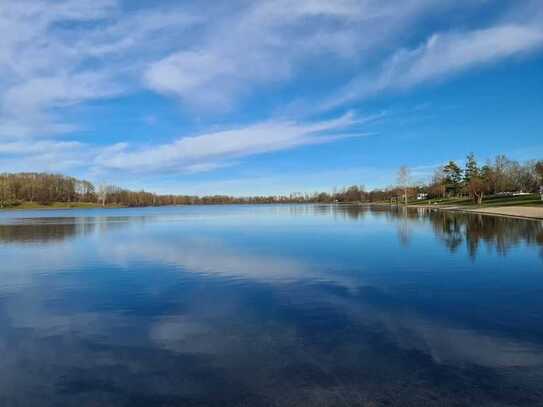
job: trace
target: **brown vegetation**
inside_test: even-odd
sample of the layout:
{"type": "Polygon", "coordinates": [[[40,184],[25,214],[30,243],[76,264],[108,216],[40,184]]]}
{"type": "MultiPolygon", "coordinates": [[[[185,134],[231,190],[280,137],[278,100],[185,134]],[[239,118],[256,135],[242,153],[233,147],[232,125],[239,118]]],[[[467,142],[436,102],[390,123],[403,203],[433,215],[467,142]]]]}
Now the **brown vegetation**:
{"type": "Polygon", "coordinates": [[[477,163],[474,156],[469,154],[464,170],[453,161],[437,169],[429,184],[410,185],[410,170],[402,165],[398,174],[398,187],[366,191],[363,186],[351,186],[332,193],[318,192],[311,194],[294,193],[287,196],[267,196],[237,197],[222,195],[203,196],[175,195],[160,195],[142,191],[133,191],[110,185],[102,185],[95,187],[91,182],[61,175],[38,173],[0,174],[0,208],[15,207],[25,203],[34,203],[45,205],[56,203],[92,203],[102,206],[132,206],[136,207],[151,206],[206,204],[249,204],[272,203],[342,203],[365,202],[406,202],[422,192],[430,198],[471,197],[475,203],[481,204],[486,195],[507,195],[518,191],[536,193],[543,184],[543,161],[522,163],[510,160],[503,155],[481,167],[477,163]]]}

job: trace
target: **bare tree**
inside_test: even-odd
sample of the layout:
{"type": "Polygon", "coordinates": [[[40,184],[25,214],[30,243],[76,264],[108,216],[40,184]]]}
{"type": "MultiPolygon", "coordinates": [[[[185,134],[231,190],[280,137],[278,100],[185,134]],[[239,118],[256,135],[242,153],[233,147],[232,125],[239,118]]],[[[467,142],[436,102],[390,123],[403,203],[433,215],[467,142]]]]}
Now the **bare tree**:
{"type": "Polygon", "coordinates": [[[97,194],[96,193],[98,203],[100,203],[104,208],[106,203],[110,188],[109,186],[103,184],[99,186],[97,194]]]}
{"type": "Polygon", "coordinates": [[[397,176],[398,184],[401,188],[403,190],[404,200],[405,205],[409,204],[408,203],[408,191],[410,183],[411,177],[411,173],[410,169],[406,165],[402,165],[399,170],[397,176]]]}
{"type": "Polygon", "coordinates": [[[467,184],[467,189],[469,193],[473,198],[478,205],[482,205],[485,194],[488,190],[488,184],[482,176],[476,175],[471,178],[467,184]]]}
{"type": "Polygon", "coordinates": [[[446,198],[447,186],[447,179],[443,167],[438,167],[435,171],[432,178],[429,188],[431,195],[438,196],[442,198],[446,198]]]}

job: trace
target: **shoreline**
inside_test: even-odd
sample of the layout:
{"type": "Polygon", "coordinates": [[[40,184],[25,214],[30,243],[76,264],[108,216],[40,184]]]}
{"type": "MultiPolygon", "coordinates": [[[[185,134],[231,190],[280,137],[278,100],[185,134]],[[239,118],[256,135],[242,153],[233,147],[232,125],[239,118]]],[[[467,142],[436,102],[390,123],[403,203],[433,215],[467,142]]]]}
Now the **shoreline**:
{"type": "Polygon", "coordinates": [[[496,216],[516,219],[533,220],[543,220],[543,206],[511,206],[481,207],[469,208],[471,207],[453,206],[425,205],[407,205],[407,207],[415,208],[436,209],[445,211],[458,212],[491,216],[496,216]]]}
{"type": "MultiPolygon", "coordinates": [[[[398,205],[409,208],[434,209],[444,211],[457,212],[490,216],[495,216],[528,220],[538,220],[543,221],[543,205],[539,206],[509,206],[475,207],[455,205],[439,205],[417,204],[408,204],[407,206],[403,205],[398,205]]],[[[87,205],[61,206],[37,206],[25,207],[0,208],[0,212],[20,212],[36,210],[38,211],[43,210],[47,211],[60,210],[95,209],[125,209],[130,207],[124,206],[113,206],[87,205]]],[[[391,207],[396,205],[388,203],[356,203],[343,203],[339,204],[348,206],[353,205],[358,206],[362,205],[391,207]]],[[[199,206],[197,205],[177,205],[180,206],[199,206]]],[[[323,205],[318,203],[312,203],[312,205],[323,205]]],[[[284,205],[282,202],[276,205],[284,205]]],[[[339,205],[337,204],[327,204],[329,205],[339,205]]],[[[210,206],[216,206],[216,204],[210,206]]]]}
{"type": "Polygon", "coordinates": [[[117,209],[128,208],[123,206],[106,206],[87,204],[78,204],[69,206],[61,205],[56,206],[55,204],[51,205],[35,205],[27,206],[23,205],[10,207],[0,207],[0,212],[22,211],[47,210],[45,211],[54,210],[66,210],[89,209],[117,209]]]}

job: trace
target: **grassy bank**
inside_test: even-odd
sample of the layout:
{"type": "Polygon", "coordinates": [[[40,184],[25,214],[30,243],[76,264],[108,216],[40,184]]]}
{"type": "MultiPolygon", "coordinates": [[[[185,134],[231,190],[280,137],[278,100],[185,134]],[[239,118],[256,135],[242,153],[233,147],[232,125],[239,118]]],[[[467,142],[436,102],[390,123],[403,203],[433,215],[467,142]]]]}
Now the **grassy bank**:
{"type": "Polygon", "coordinates": [[[434,208],[444,210],[460,211],[484,214],[486,215],[510,217],[515,218],[538,219],[543,219],[543,202],[538,194],[530,194],[532,195],[512,196],[491,196],[483,200],[482,206],[475,204],[473,200],[463,199],[446,199],[419,201],[411,202],[408,206],[415,207],[421,207],[434,208]]]}
{"type": "Polygon", "coordinates": [[[413,201],[409,202],[410,205],[423,206],[423,205],[434,206],[448,206],[472,208],[484,208],[510,206],[543,206],[543,202],[541,199],[539,194],[529,194],[531,195],[513,196],[489,196],[484,199],[482,205],[478,205],[471,199],[462,198],[462,199],[453,198],[445,199],[436,199],[413,201]]]}

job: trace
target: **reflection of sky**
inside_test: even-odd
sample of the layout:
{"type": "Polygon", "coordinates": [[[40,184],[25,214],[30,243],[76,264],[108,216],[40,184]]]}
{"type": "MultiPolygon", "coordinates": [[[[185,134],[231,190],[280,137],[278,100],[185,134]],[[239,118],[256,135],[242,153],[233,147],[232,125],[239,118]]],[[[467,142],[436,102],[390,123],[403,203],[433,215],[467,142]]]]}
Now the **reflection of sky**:
{"type": "Polygon", "coordinates": [[[55,228],[54,233],[39,229],[33,241],[31,232],[8,231],[23,224],[30,228],[35,221],[17,219],[4,226],[2,237],[9,242],[0,246],[2,266],[0,289],[0,349],[7,357],[0,367],[0,402],[35,404],[46,394],[52,405],[59,403],[125,403],[135,396],[151,404],[205,401],[230,404],[272,402],[282,405],[315,405],[317,401],[332,404],[357,401],[437,399],[452,402],[464,396],[488,405],[497,397],[513,405],[543,390],[538,379],[543,372],[543,305],[540,300],[543,283],[538,247],[515,242],[504,257],[491,250],[481,250],[474,260],[466,247],[450,252],[428,218],[396,218],[373,213],[352,213],[307,207],[259,207],[206,209],[166,209],[163,216],[157,208],[148,216],[129,211],[113,218],[62,217],[39,219],[37,228],[55,228]],[[474,390],[485,383],[493,385],[487,392],[474,390]],[[438,373],[442,379],[438,384],[429,379],[438,373]],[[454,392],[455,385],[464,388],[463,396],[454,392]],[[58,224],[77,224],[59,229],[58,224]]]}

